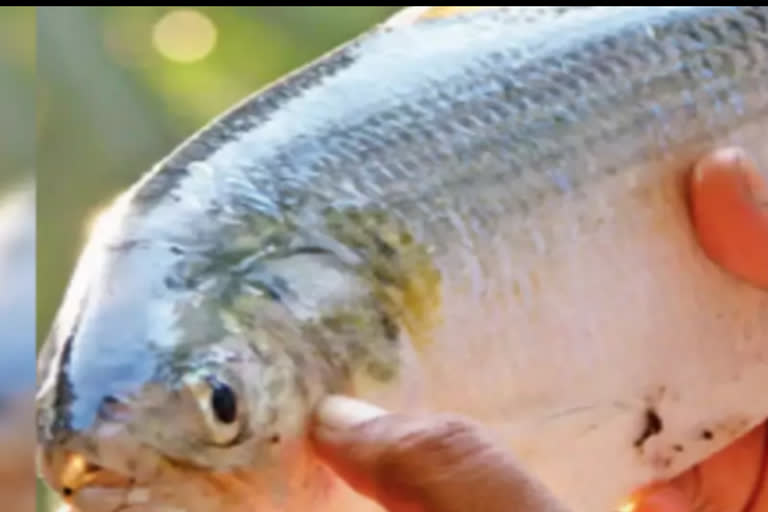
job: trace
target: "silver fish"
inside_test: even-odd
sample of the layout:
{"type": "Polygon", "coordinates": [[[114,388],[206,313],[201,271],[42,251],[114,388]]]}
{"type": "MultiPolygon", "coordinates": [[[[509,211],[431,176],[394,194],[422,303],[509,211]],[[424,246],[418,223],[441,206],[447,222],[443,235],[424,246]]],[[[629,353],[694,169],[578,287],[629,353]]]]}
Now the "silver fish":
{"type": "Polygon", "coordinates": [[[328,393],[348,393],[397,411],[452,411],[482,422],[574,510],[609,510],[635,487],[680,473],[768,418],[768,315],[768,293],[723,272],[697,245],[688,218],[682,178],[701,154],[720,145],[739,144],[768,169],[768,7],[608,7],[537,11],[530,23],[516,8],[483,10],[441,19],[383,24],[236,106],[189,139],[115,202],[93,231],[41,356],[37,410],[41,468],[49,483],[82,512],[144,510],[335,510],[377,510],[317,463],[306,444],[307,422],[314,404],[328,393]]]}

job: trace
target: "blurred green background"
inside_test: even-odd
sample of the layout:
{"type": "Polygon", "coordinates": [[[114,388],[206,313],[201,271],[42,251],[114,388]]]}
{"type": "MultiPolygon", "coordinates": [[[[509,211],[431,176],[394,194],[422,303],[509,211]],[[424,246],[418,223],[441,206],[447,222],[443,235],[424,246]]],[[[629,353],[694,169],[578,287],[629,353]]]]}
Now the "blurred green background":
{"type": "Polygon", "coordinates": [[[26,410],[12,404],[31,404],[34,380],[35,339],[34,324],[35,300],[34,207],[33,182],[35,155],[35,8],[0,7],[0,281],[3,287],[0,296],[0,455],[0,502],[5,510],[31,510],[34,502],[33,453],[34,431],[31,419],[26,410]]]}
{"type": "MultiPolygon", "coordinates": [[[[38,345],[46,335],[84,241],[88,219],[183,140],[215,116],[255,90],[366,30],[395,12],[398,7],[37,7],[37,199],[38,211],[37,313],[38,345]]],[[[20,43],[14,53],[22,63],[15,68],[23,95],[33,95],[34,49],[20,43]]],[[[37,511],[47,511],[51,506],[40,498],[37,511]]],[[[2,129],[14,129],[12,121],[2,129]]],[[[30,14],[19,15],[26,21],[30,14]]]]}
{"type": "Polygon", "coordinates": [[[9,190],[32,176],[33,172],[35,152],[35,63],[35,12],[33,8],[19,7],[0,7],[0,196],[4,196],[9,190]]]}

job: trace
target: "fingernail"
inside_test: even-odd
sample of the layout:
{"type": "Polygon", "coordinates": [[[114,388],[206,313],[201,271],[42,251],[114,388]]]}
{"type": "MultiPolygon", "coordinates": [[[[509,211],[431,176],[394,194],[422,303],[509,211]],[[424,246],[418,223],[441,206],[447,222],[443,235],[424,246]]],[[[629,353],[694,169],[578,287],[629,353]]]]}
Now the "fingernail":
{"type": "Polygon", "coordinates": [[[331,396],[324,399],[318,407],[316,415],[320,427],[333,430],[344,430],[348,429],[372,419],[386,415],[387,411],[373,405],[357,400],[341,396],[331,396]]]}
{"type": "Polygon", "coordinates": [[[715,151],[703,158],[696,166],[694,172],[694,177],[698,182],[708,178],[708,175],[714,172],[741,172],[745,162],[748,162],[748,156],[745,151],[738,147],[725,147],[715,151]]]}

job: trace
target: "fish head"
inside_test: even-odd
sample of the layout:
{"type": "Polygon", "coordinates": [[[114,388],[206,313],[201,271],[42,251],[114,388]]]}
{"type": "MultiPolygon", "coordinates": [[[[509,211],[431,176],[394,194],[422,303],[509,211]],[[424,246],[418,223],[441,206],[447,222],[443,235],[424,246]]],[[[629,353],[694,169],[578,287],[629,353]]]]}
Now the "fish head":
{"type": "MultiPolygon", "coordinates": [[[[292,510],[289,500],[318,500],[337,484],[312,453],[307,433],[311,409],[325,392],[340,390],[339,370],[310,319],[313,299],[330,303],[331,292],[313,297],[306,293],[300,302],[288,292],[297,281],[311,274],[334,290],[344,289],[344,270],[331,264],[334,259],[315,254],[296,254],[265,260],[231,261],[218,252],[202,251],[196,256],[155,240],[128,240],[118,237],[102,243],[94,239],[85,250],[41,356],[37,402],[39,465],[48,483],[82,512],[116,510],[140,502],[192,511],[244,507],[262,510],[292,510]],[[279,290],[268,292],[268,284],[277,282],[279,290]]],[[[310,288],[320,294],[322,284],[310,288]]]]}

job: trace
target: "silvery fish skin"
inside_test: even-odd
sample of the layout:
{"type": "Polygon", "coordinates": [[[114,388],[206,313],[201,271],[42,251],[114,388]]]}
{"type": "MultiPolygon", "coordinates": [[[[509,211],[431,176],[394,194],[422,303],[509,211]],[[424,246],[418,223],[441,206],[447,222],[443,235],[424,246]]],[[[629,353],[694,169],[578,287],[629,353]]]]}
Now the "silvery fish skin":
{"type": "Polygon", "coordinates": [[[71,497],[81,512],[119,510],[377,510],[354,495],[313,458],[304,438],[311,408],[326,393],[350,393],[399,411],[452,411],[482,422],[575,510],[608,510],[637,485],[676,474],[723,447],[768,415],[768,364],[768,293],[730,276],[705,257],[693,238],[682,179],[701,154],[724,144],[740,144],[768,169],[768,7],[694,8],[592,8],[556,10],[528,24],[514,8],[479,11],[449,18],[381,26],[236,106],[186,142],[116,202],[95,228],[42,354],[37,408],[41,467],[51,485],[71,497]]]}

